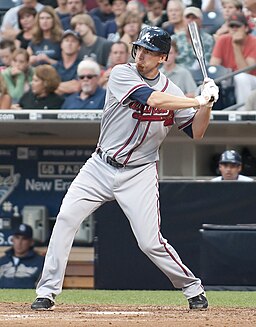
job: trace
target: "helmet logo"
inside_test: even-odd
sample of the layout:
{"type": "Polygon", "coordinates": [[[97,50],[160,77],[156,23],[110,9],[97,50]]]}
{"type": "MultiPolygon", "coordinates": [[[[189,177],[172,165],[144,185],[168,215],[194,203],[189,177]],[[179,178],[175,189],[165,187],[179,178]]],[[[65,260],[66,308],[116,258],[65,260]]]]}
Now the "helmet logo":
{"type": "Polygon", "coordinates": [[[147,33],[142,36],[141,40],[145,40],[149,42],[150,42],[151,39],[150,34],[148,31],[147,33]]]}
{"type": "Polygon", "coordinates": [[[231,152],[227,152],[226,156],[227,154],[227,159],[232,160],[235,158],[234,154],[231,152]]]}

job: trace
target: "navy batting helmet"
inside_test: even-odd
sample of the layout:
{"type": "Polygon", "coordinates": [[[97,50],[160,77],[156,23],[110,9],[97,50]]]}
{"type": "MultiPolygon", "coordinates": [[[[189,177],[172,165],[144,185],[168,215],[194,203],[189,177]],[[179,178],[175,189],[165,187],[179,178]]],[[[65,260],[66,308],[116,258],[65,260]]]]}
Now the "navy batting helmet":
{"type": "Polygon", "coordinates": [[[221,155],[219,162],[220,164],[223,163],[231,163],[239,165],[241,165],[242,162],[241,157],[238,152],[237,152],[233,150],[228,150],[224,152],[221,155]]]}
{"type": "Polygon", "coordinates": [[[143,47],[148,50],[161,53],[168,55],[169,52],[171,47],[171,37],[169,33],[158,27],[153,27],[150,26],[143,28],[140,33],[138,38],[133,44],[132,56],[135,57],[136,53],[136,46],[140,46],[143,47]]]}

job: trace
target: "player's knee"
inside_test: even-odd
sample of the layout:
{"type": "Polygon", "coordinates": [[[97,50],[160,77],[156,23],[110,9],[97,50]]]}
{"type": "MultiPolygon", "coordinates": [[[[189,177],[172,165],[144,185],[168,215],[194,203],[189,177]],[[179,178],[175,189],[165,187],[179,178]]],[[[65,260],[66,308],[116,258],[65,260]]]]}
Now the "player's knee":
{"type": "Polygon", "coordinates": [[[138,243],[140,249],[147,255],[149,255],[155,252],[155,248],[154,244],[150,242],[147,240],[140,240],[138,243]]]}
{"type": "Polygon", "coordinates": [[[73,228],[76,229],[76,227],[74,223],[74,213],[70,212],[72,211],[70,210],[66,211],[60,211],[60,213],[58,215],[57,220],[63,224],[67,227],[73,228]]]}

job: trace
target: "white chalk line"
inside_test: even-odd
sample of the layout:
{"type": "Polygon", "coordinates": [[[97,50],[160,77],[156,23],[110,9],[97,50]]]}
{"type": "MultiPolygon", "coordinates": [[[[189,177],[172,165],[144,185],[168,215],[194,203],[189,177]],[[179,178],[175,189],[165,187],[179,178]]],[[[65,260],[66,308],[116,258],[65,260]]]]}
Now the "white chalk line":
{"type": "MultiPolygon", "coordinates": [[[[148,315],[153,315],[153,313],[152,312],[144,311],[90,311],[84,312],[82,312],[83,316],[98,315],[103,315],[101,316],[108,315],[116,315],[114,316],[123,315],[136,316],[141,315],[139,316],[148,315]]],[[[21,319],[26,319],[30,318],[32,319],[37,318],[38,320],[39,316],[38,314],[0,314],[0,319],[6,320],[21,319]]],[[[47,311],[40,311],[40,319],[47,318],[47,319],[51,318],[55,318],[54,313],[49,315],[47,311]]],[[[73,319],[76,317],[66,317],[69,319],[73,319]]]]}

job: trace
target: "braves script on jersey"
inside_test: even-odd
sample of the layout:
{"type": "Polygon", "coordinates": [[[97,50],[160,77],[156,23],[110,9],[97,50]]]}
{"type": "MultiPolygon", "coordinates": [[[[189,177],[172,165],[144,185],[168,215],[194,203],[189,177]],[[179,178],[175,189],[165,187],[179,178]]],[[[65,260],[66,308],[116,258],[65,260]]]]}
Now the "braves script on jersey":
{"type": "MultiPolygon", "coordinates": [[[[180,130],[191,123],[195,112],[193,108],[182,110],[170,111],[151,107],[129,99],[129,95],[136,90],[145,86],[149,86],[139,73],[136,68],[135,64],[127,64],[125,65],[118,65],[113,68],[110,77],[108,85],[104,110],[101,129],[101,133],[98,144],[104,152],[119,162],[129,165],[138,165],[156,161],[159,159],[158,150],[160,145],[173,125],[175,122],[180,130]]],[[[182,91],[163,74],[160,72],[160,76],[155,85],[150,85],[153,89],[179,96],[183,96],[182,91]]]]}

